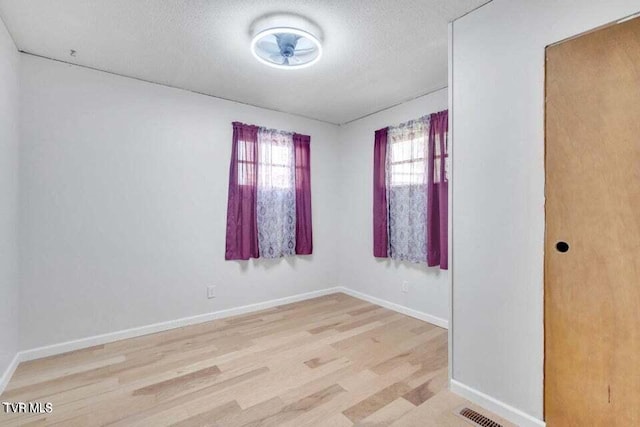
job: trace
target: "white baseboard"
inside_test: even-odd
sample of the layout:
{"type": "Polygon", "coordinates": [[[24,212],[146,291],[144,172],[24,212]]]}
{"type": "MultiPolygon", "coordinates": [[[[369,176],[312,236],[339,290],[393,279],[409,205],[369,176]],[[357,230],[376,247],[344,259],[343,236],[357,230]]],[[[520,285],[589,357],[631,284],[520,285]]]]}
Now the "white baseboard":
{"type": "Polygon", "coordinates": [[[341,292],[372,303],[442,327],[447,328],[447,321],[443,319],[365,294],[343,287],[334,287],[325,289],[238,307],[147,325],[109,333],[87,337],[69,341],[22,351],[19,354],[19,361],[25,361],[37,359],[93,346],[109,343],[114,341],[136,337],[205,322],[267,309],[277,306],[310,299],[334,293],[341,292]]]}
{"type": "Polygon", "coordinates": [[[357,291],[344,287],[339,287],[340,291],[352,296],[386,308],[435,325],[443,328],[448,329],[448,320],[441,318],[419,311],[394,303],[357,291]]]}
{"type": "Polygon", "coordinates": [[[121,340],[164,331],[172,329],[229,317],[266,309],[281,305],[302,301],[334,293],[341,292],[341,288],[328,288],[320,290],[238,307],[162,322],[83,338],[22,351],[19,354],[19,361],[27,361],[64,353],[71,351],[121,340]]]}
{"type": "Polygon", "coordinates": [[[2,394],[18,365],[21,360],[20,357],[20,353],[17,353],[12,360],[0,378],[0,394],[2,394]]]}
{"type": "Polygon", "coordinates": [[[478,405],[519,426],[524,427],[542,427],[547,426],[545,422],[534,417],[522,411],[492,397],[451,378],[450,383],[450,390],[455,393],[478,405]]]}

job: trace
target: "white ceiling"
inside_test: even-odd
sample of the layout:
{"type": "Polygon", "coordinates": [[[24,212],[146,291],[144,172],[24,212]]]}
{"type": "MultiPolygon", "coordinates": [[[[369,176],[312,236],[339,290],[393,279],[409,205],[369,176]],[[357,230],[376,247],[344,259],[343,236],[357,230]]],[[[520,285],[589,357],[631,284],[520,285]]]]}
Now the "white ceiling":
{"type": "Polygon", "coordinates": [[[60,0],[0,0],[0,14],[21,51],[145,80],[276,110],[293,113],[337,124],[344,123],[426,93],[445,87],[447,83],[447,23],[488,1],[484,0],[60,0]],[[250,53],[251,25],[256,19],[277,12],[300,14],[313,21],[322,29],[324,54],[320,62],[310,68],[298,70],[277,70],[257,62],[250,53]],[[71,48],[77,52],[75,57],[70,56],[71,48]]]}

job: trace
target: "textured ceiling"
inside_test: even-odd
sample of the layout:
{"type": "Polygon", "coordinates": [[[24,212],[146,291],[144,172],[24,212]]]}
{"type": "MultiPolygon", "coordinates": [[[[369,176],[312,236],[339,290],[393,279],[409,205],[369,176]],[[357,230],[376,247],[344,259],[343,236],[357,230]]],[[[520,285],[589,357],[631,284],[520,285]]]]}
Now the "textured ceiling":
{"type": "Polygon", "coordinates": [[[344,123],[447,85],[447,22],[483,4],[488,0],[147,0],[0,0],[0,14],[21,51],[280,111],[289,112],[337,124],[344,123]],[[256,62],[250,51],[251,25],[257,18],[281,12],[303,15],[316,23],[322,29],[324,53],[322,60],[310,68],[298,70],[277,70],[256,62]],[[77,52],[75,56],[70,55],[71,48],[77,52]]]}

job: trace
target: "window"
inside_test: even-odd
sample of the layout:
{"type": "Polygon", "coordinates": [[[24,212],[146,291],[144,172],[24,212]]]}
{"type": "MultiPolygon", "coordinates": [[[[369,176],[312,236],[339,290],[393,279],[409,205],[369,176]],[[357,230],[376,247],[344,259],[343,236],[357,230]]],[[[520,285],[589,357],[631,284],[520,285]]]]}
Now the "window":
{"type": "Polygon", "coordinates": [[[258,145],[258,161],[259,167],[258,186],[263,188],[284,189],[293,189],[294,183],[294,152],[292,138],[291,134],[279,134],[272,131],[259,132],[258,145]]]}
{"type": "Polygon", "coordinates": [[[412,185],[426,185],[427,158],[427,144],[426,140],[428,136],[425,131],[424,121],[418,120],[395,127],[389,127],[389,149],[388,153],[389,185],[392,187],[412,185]]]}
{"type": "Polygon", "coordinates": [[[441,182],[441,168],[444,164],[444,181],[447,182],[449,173],[448,150],[447,144],[448,142],[446,137],[444,138],[437,137],[434,143],[434,160],[433,165],[434,179],[434,183],[437,184],[441,182]],[[443,142],[445,151],[444,156],[443,160],[441,144],[443,142]]]}
{"type": "Polygon", "coordinates": [[[255,160],[257,155],[256,150],[257,147],[255,142],[244,140],[238,140],[237,147],[237,166],[238,185],[245,186],[253,185],[256,179],[256,162],[255,160]]]}
{"type": "Polygon", "coordinates": [[[388,128],[387,179],[389,230],[389,256],[395,259],[413,262],[426,262],[426,252],[427,248],[426,237],[427,187],[427,162],[428,118],[423,118],[388,128]]]}
{"type": "Polygon", "coordinates": [[[234,260],[264,257],[273,258],[297,254],[308,255],[312,253],[310,166],[310,136],[303,135],[234,122],[227,211],[227,226],[225,259],[234,260]]]}
{"type": "Polygon", "coordinates": [[[448,269],[448,227],[447,223],[448,207],[448,169],[447,155],[448,111],[444,110],[397,126],[380,129],[375,132],[374,146],[373,189],[373,253],[375,257],[410,261],[434,266],[439,265],[441,269],[448,269]]]}
{"type": "Polygon", "coordinates": [[[279,134],[275,131],[267,130],[260,130],[258,134],[257,153],[253,153],[251,148],[254,143],[247,141],[238,141],[238,180],[240,185],[249,185],[255,175],[256,163],[258,172],[257,183],[258,187],[267,188],[289,189],[293,187],[293,160],[294,153],[291,135],[284,133],[279,134]],[[253,159],[257,155],[257,162],[253,159]]]}
{"type": "Polygon", "coordinates": [[[295,175],[293,133],[261,128],[258,133],[258,146],[257,209],[259,245],[261,256],[269,258],[291,255],[295,254],[296,211],[295,202],[295,175]]]}
{"type": "MultiPolygon", "coordinates": [[[[389,128],[389,152],[388,156],[389,168],[389,186],[418,185],[426,184],[426,174],[428,170],[428,138],[429,120],[426,118],[389,128]]],[[[444,162],[441,161],[442,157],[440,139],[438,137],[434,145],[434,161],[433,165],[434,183],[439,183],[441,179],[441,164],[445,167],[444,181],[448,181],[448,156],[445,137],[444,143],[445,147],[444,162]]]]}

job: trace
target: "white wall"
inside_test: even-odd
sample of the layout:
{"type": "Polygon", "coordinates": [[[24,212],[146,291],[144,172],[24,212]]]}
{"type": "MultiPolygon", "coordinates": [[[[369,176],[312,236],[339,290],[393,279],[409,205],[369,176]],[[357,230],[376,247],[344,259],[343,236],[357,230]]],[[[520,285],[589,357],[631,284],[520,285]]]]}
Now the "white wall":
{"type": "Polygon", "coordinates": [[[18,282],[18,242],[17,238],[18,218],[18,146],[19,80],[18,76],[19,54],[1,19],[0,22],[0,378],[16,354],[18,347],[18,301],[19,297],[18,282]]]}
{"type": "Polygon", "coordinates": [[[336,209],[340,216],[341,221],[340,246],[340,285],[437,317],[446,321],[449,316],[449,277],[448,272],[418,264],[377,259],[373,257],[373,221],[372,214],[373,146],[375,130],[388,126],[398,124],[431,113],[447,109],[448,101],[447,88],[356,121],[341,127],[340,134],[341,145],[338,158],[340,163],[341,196],[340,203],[336,209]],[[405,294],[401,291],[402,281],[409,281],[409,292],[405,294]]]}
{"type": "Polygon", "coordinates": [[[25,326],[21,333],[22,350],[273,299],[340,285],[425,313],[446,322],[448,318],[448,273],[424,266],[376,260],[372,257],[371,194],[373,132],[377,129],[447,108],[446,89],[341,127],[34,57],[22,54],[21,172],[21,321],[25,326]],[[312,136],[312,181],[315,255],[274,261],[224,262],[224,241],[231,129],[233,120],[307,133],[312,136]],[[218,298],[207,300],[205,287],[217,284],[218,298]],[[410,292],[404,295],[399,287],[404,279],[410,283],[410,292]]]}
{"type": "Polygon", "coordinates": [[[336,249],[340,241],[336,232],[338,169],[335,153],[339,134],[336,126],[21,54],[22,86],[20,198],[22,261],[21,349],[25,349],[180,318],[335,286],[337,282],[336,249]],[[314,254],[276,261],[224,262],[227,189],[233,120],[311,134],[314,254]],[[217,285],[217,299],[206,299],[206,285],[217,285]]]}
{"type": "Polygon", "coordinates": [[[545,46],[639,11],[640,5],[637,0],[496,0],[453,23],[453,224],[453,378],[464,384],[540,419],[543,415],[543,248],[544,226],[544,134],[543,119],[545,46]]]}

